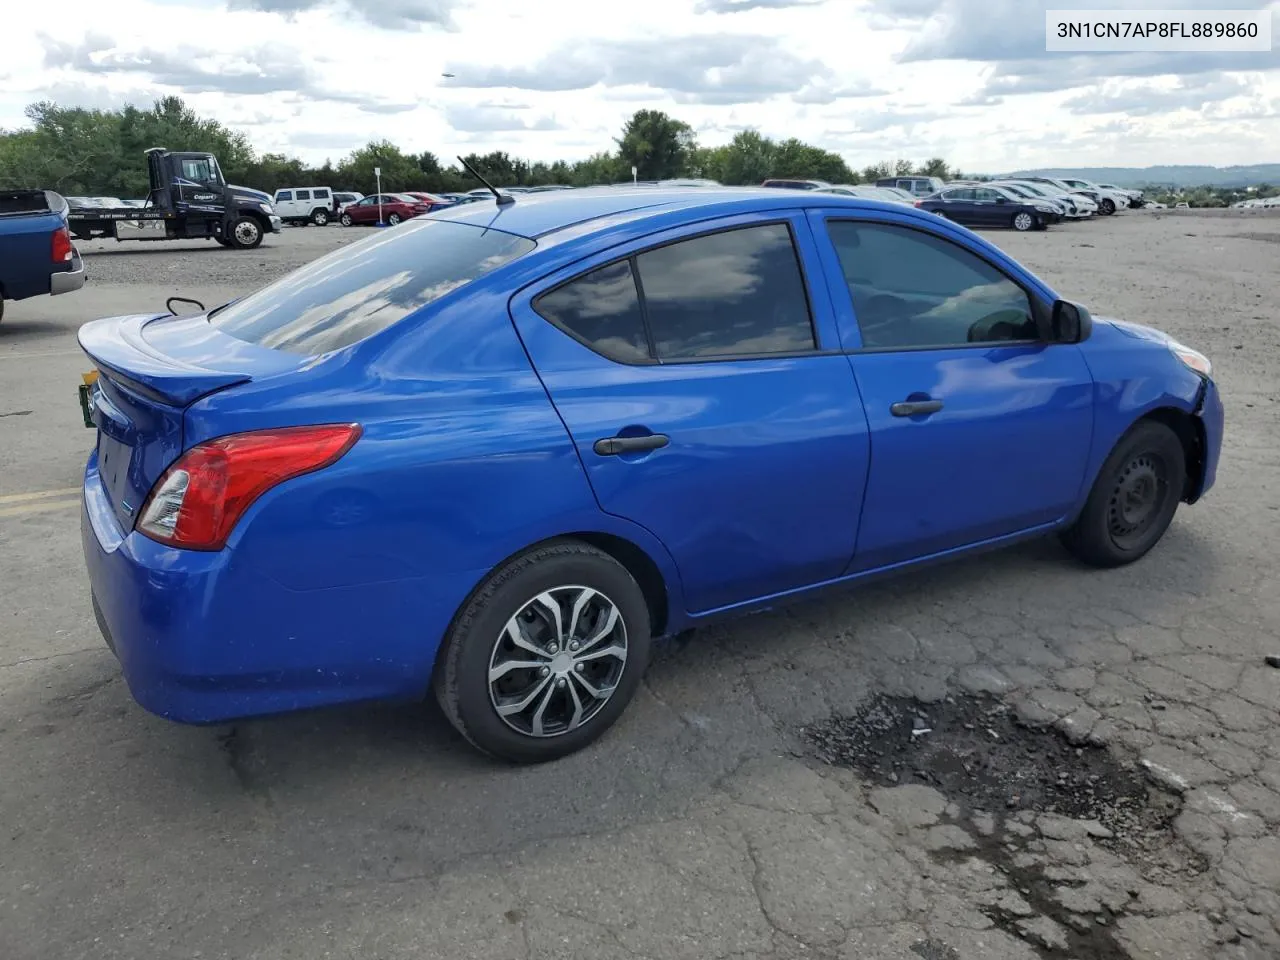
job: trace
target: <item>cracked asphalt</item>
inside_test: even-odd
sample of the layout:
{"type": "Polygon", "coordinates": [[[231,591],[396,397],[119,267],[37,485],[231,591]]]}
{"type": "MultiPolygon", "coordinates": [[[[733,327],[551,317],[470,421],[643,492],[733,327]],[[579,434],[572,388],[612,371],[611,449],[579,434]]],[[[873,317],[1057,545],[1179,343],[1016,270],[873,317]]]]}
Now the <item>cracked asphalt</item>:
{"type": "Polygon", "coordinates": [[[1212,357],[1227,405],[1227,436],[1217,486],[1200,505],[1181,509],[1165,540],[1140,564],[1107,573],[1080,568],[1051,540],[945,566],[698,632],[662,646],[635,701],[616,727],[591,749],[550,766],[513,770],[475,756],[432,706],[365,706],[210,728],[175,727],[134,705],[93,623],[79,551],[76,488],[89,439],[72,394],[85,364],[74,343],[77,325],[97,315],[158,309],[174,293],[215,301],[241,292],[350,238],[341,228],[289,230],[248,254],[203,245],[85,246],[91,283],[76,295],[10,304],[0,330],[0,904],[0,956],[7,960],[197,958],[450,958],[1009,960],[1046,957],[1271,960],[1280,955],[1280,672],[1264,660],[1280,651],[1280,331],[1280,217],[1238,212],[1133,213],[1035,234],[988,235],[1094,313],[1157,325],[1212,357]],[[994,695],[1024,723],[1055,728],[1079,749],[1104,749],[1173,804],[1169,826],[1134,845],[1097,823],[1030,809],[975,810],[923,783],[877,784],[814,757],[799,733],[805,725],[855,713],[874,695],[916,697],[924,707],[971,694],[994,695]]]}

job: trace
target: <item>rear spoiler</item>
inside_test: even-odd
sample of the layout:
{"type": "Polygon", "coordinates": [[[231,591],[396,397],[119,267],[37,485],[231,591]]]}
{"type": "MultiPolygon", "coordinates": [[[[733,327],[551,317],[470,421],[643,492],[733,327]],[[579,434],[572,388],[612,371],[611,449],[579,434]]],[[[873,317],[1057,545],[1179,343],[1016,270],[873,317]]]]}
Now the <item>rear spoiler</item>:
{"type": "Polygon", "coordinates": [[[102,373],[155,401],[185,407],[207,394],[252,380],[249,374],[215,371],[183,362],[160,353],[143,339],[142,330],[149,322],[168,316],[151,314],[108,318],[89,322],[80,328],[78,335],[79,345],[102,373]]]}

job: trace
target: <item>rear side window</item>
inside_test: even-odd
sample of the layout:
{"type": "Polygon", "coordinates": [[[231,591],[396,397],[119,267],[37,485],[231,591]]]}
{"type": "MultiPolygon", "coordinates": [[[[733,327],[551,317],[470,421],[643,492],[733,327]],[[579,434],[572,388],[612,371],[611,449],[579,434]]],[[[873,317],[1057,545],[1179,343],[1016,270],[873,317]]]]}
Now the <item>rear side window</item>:
{"type": "Polygon", "coordinates": [[[412,220],[395,230],[383,231],[324,256],[248,296],[210,313],[209,322],[224,333],[268,348],[306,355],[324,354],[363,340],[432,302],[535,248],[534,241],[496,230],[445,221],[412,220]]]}
{"type": "Polygon", "coordinates": [[[671,244],[637,255],[636,260],[650,331],[658,360],[787,353],[811,350],[816,346],[802,273],[787,225],[770,224],[723,231],[671,244]]]}
{"type": "Polygon", "coordinates": [[[276,201],[292,201],[292,191],[279,191],[276,196],[276,201]]]}
{"type": "Polygon", "coordinates": [[[1038,339],[1038,330],[1030,297],[1024,289],[995,267],[954,243],[919,230],[882,224],[832,220],[827,227],[849,287],[864,347],[874,349],[941,347],[1038,339]]]}
{"type": "Polygon", "coordinates": [[[297,190],[296,193],[296,199],[301,201],[302,200],[307,200],[311,199],[311,195],[309,190],[297,190]]]}
{"type": "Polygon", "coordinates": [[[314,191],[314,199],[329,199],[329,191],[326,189],[318,189],[314,191]]]}
{"type": "Polygon", "coordinates": [[[626,260],[598,268],[538,297],[533,305],[538,313],[594,350],[611,359],[629,363],[646,362],[650,357],[640,302],[630,261],[626,260]]]}

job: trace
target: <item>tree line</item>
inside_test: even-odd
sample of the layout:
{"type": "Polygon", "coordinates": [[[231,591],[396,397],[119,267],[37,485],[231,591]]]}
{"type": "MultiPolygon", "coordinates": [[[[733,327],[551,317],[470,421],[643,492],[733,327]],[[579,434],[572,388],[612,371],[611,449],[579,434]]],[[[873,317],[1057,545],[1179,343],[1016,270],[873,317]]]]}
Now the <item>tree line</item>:
{"type": "MultiPolygon", "coordinates": [[[[229,182],[270,192],[282,187],[314,184],[369,193],[375,191],[375,167],[380,168],[383,190],[465,191],[478,184],[458,163],[444,162],[432,152],[410,153],[384,139],[370,142],[338,161],[315,166],[279,153],[257,153],[244,133],[199,115],[178,97],[165,97],[146,110],[129,105],[119,110],[97,110],[39,102],[27,107],[28,128],[0,132],[0,188],[40,187],[73,196],[144,197],[149,189],[144,150],[158,146],[172,150],[205,151],[215,154],[229,182]]],[[[902,159],[853,170],[839,154],[794,138],[777,141],[754,130],[740,131],[727,146],[702,147],[688,124],[657,110],[639,110],[626,121],[612,148],[578,161],[528,161],[501,151],[466,156],[467,162],[497,186],[571,185],[583,186],[630,181],[634,165],[637,179],[706,178],[733,185],[756,184],[770,177],[820,179],[835,183],[867,182],[890,175],[921,174],[949,179],[960,175],[939,157],[918,165],[902,159]]]]}

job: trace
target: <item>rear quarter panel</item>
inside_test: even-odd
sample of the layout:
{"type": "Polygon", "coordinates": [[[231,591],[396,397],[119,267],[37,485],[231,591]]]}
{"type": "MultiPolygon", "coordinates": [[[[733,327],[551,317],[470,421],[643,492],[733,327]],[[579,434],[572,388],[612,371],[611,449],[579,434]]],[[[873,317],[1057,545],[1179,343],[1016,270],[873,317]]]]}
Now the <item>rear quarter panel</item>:
{"type": "Polygon", "coordinates": [[[671,592],[680,586],[667,551],[642,529],[599,510],[571,440],[529,362],[506,314],[507,287],[480,282],[426,319],[324,359],[308,370],[272,377],[206,397],[187,410],[185,445],[230,432],[309,423],[360,422],[364,433],[348,454],[333,467],[283,483],[253,504],[227,543],[239,563],[293,591],[341,591],[351,600],[350,618],[335,628],[366,630],[368,604],[395,608],[394,624],[379,614],[380,640],[390,657],[402,658],[406,668],[428,667],[455,611],[493,568],[530,545],[561,535],[595,532],[623,537],[645,550],[661,570],[671,592]]]}

